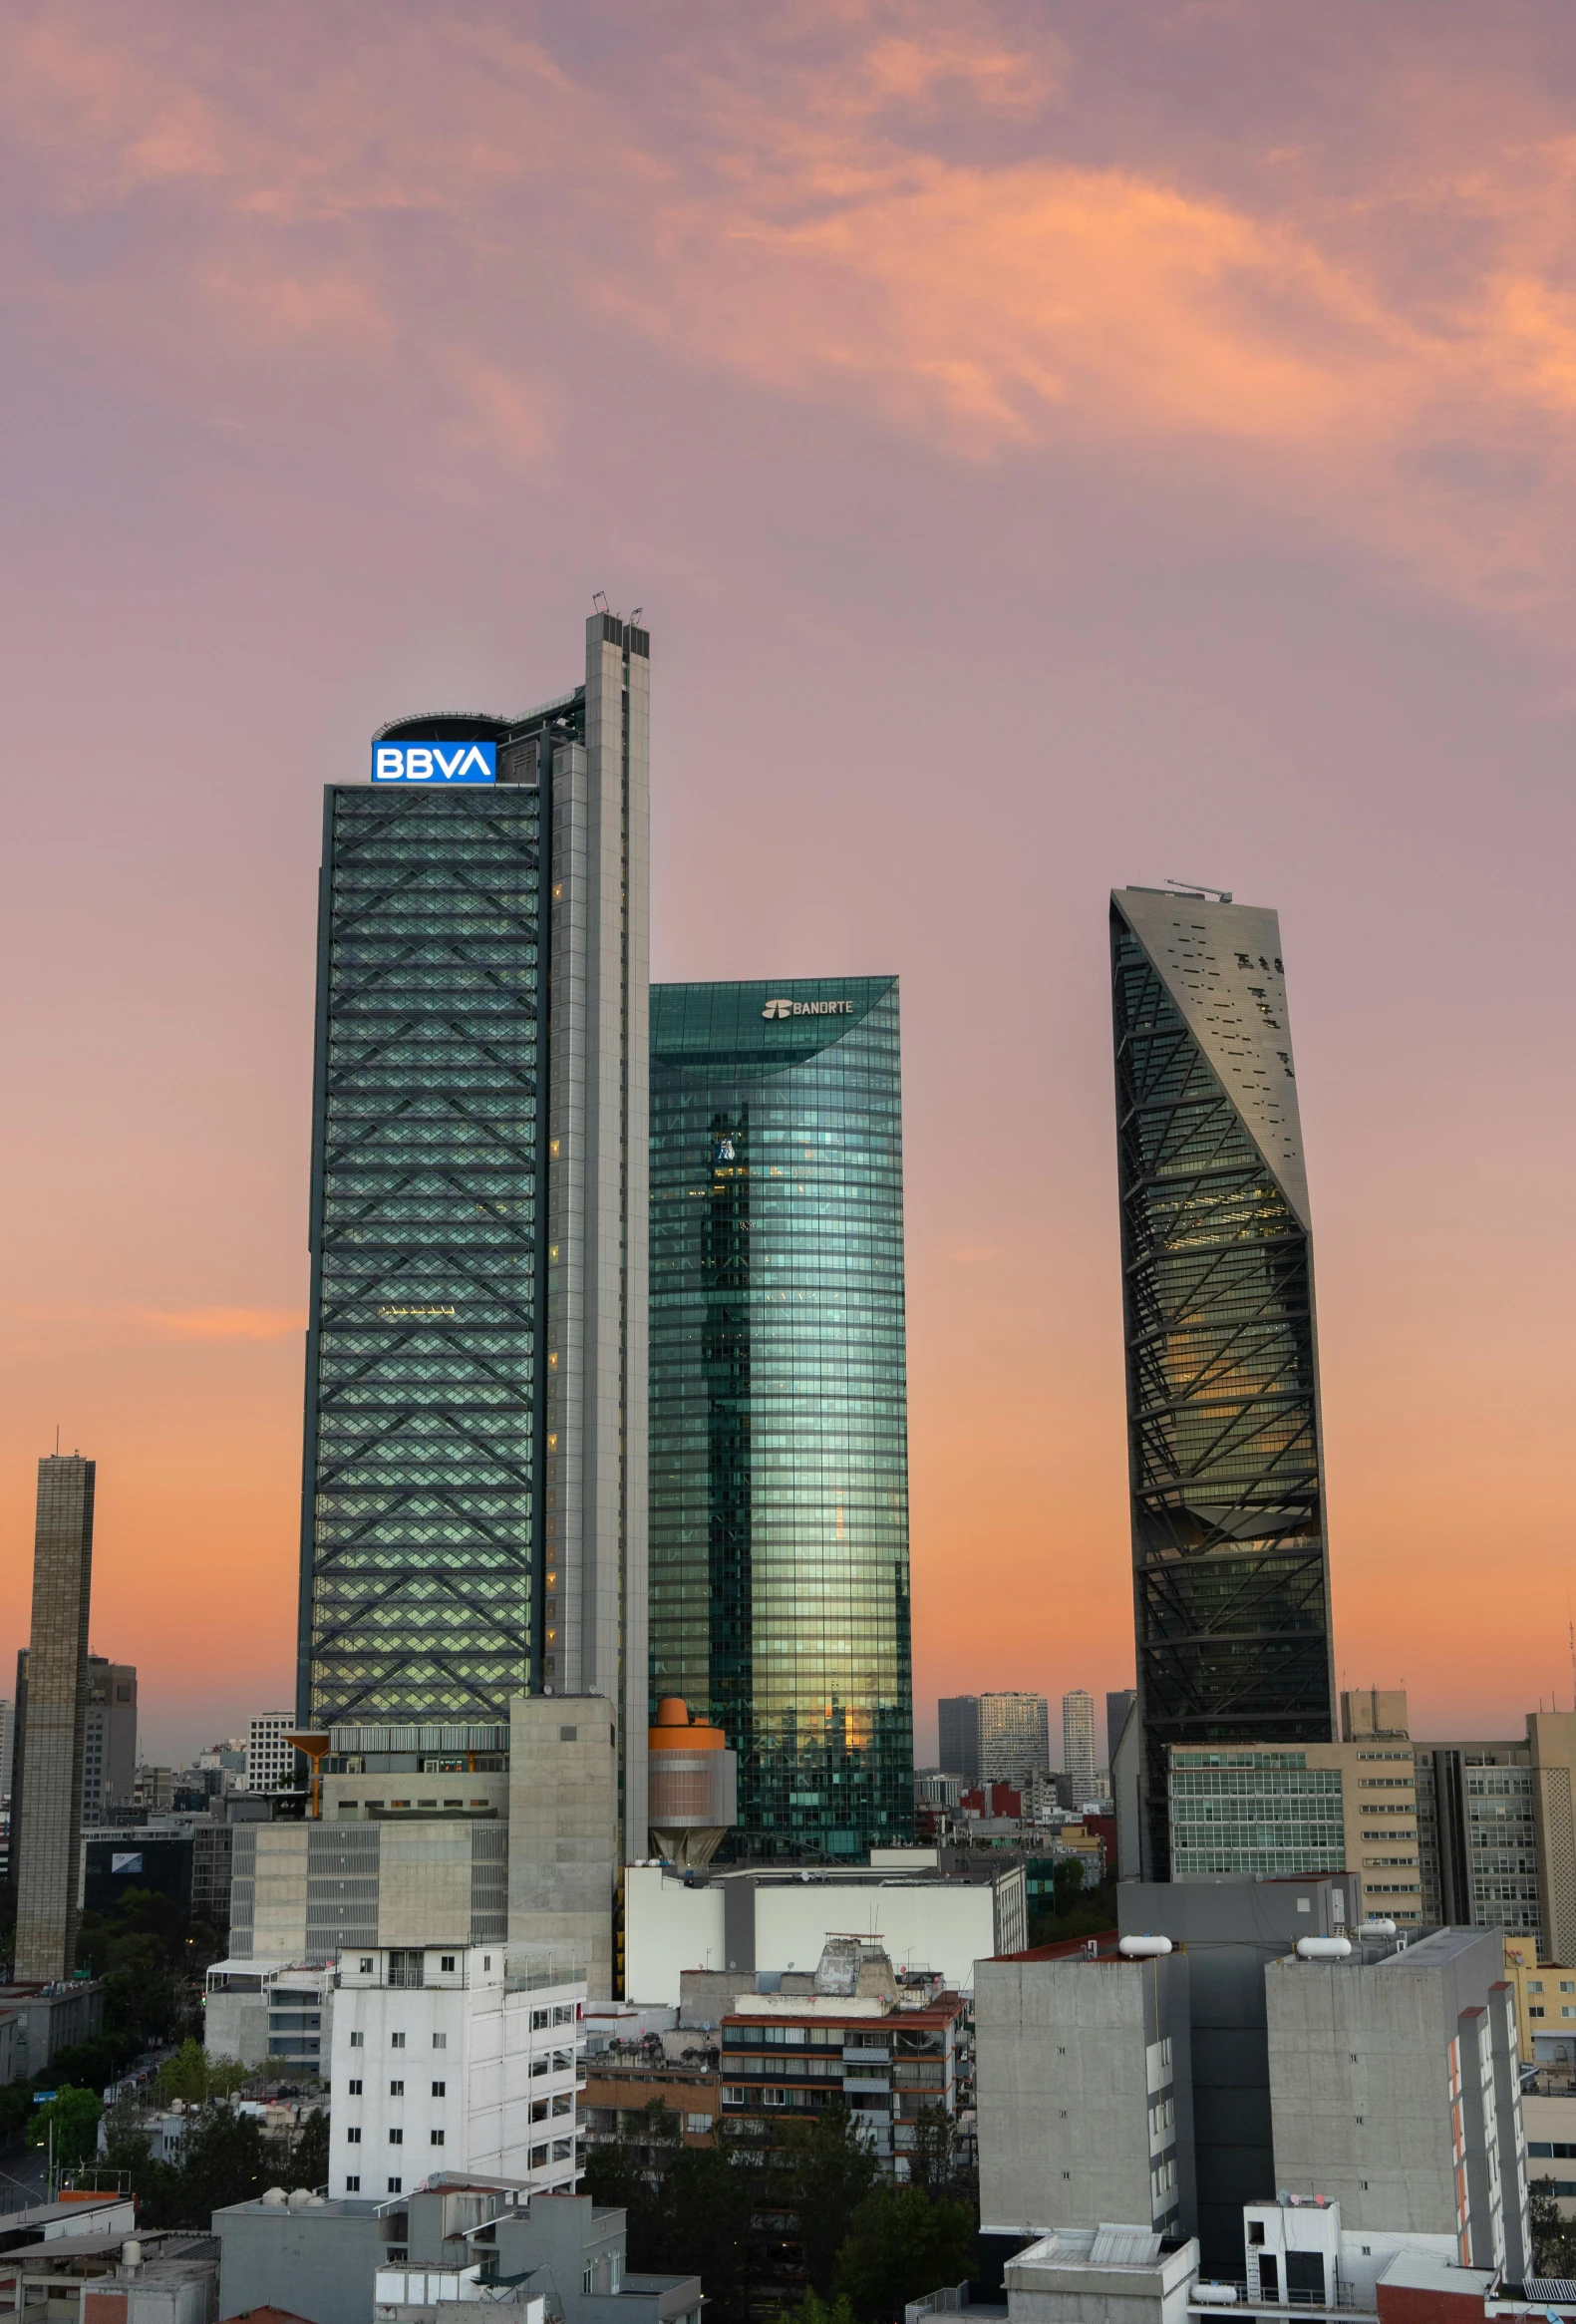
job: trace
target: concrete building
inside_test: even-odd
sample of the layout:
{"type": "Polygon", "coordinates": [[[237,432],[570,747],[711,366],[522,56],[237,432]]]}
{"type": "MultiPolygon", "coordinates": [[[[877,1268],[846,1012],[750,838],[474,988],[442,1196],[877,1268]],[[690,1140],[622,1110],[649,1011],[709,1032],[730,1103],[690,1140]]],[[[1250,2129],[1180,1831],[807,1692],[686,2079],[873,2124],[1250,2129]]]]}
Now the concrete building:
{"type": "MultiPolygon", "coordinates": [[[[100,1655],[88,1655],[83,1749],[82,1826],[102,1824],[111,1809],[132,1802],[137,1774],[137,1674],[135,1666],[117,1664],[100,1655]]],[[[0,1767],[9,1786],[14,1763],[25,1750],[29,1648],[18,1652],[16,1705],[12,1717],[0,1723],[0,1767]]]]}
{"type": "Polygon", "coordinates": [[[1062,1771],[1069,1790],[1067,1805],[1079,1810],[1096,1799],[1095,1705],[1093,1696],[1082,1688],[1065,1693],[1062,1701],[1063,1757],[1062,1771]]]}
{"type": "Polygon", "coordinates": [[[1219,895],[1131,886],[1111,893],[1110,932],[1139,1747],[1131,1814],[1116,1783],[1118,1824],[1133,1824],[1134,1872],[1151,1881],[1169,1877],[1168,1753],[1173,1746],[1300,1745],[1334,1740],[1335,1702],[1309,1189],[1277,914],[1219,895]]]}
{"type": "Polygon", "coordinates": [[[210,2057],[232,2058],[255,2068],[275,2060],[281,2069],[312,2076],[327,2076],[332,2054],[332,2029],[336,1979],[333,1970],[259,1960],[226,1958],[206,1971],[203,2001],[203,2045],[210,2057]]]}
{"type": "Polygon", "coordinates": [[[1168,1753],[1172,1880],[1182,1882],[1229,1877],[1284,1877],[1313,1872],[1349,1872],[1357,1888],[1352,1917],[1385,1916],[1411,1928],[1422,1925],[1423,1906],[1413,1747],[1404,1739],[1369,1736],[1351,1742],[1172,1747],[1168,1753]]]}
{"type": "Polygon", "coordinates": [[[1085,1944],[1043,1947],[1034,1954],[979,1962],[975,1988],[981,2221],[984,2234],[1040,2234],[1106,2218],[1141,2219],[1158,2235],[1189,2234],[1196,2219],[1187,1954],[1177,1950],[1145,1958],[1126,1957],[1106,1940],[1092,1954],[1085,1944]]]}
{"type": "Polygon", "coordinates": [[[41,2073],[59,2052],[89,2040],[102,2031],[106,1993],[100,1980],[73,1980],[69,1984],[20,1982],[0,1986],[0,2017],[10,2022],[4,2041],[9,2080],[25,2079],[41,2073]]]}
{"type": "Polygon", "coordinates": [[[576,2097],[583,2075],[579,2021],[585,1998],[584,1983],[508,1977],[502,1950],[458,1947],[358,1950],[340,1956],[334,2016],[329,2194],[391,2196],[416,2188],[433,2168],[503,2172],[521,2184],[546,2190],[572,2190],[580,2170],[576,2097]]]}
{"type": "Polygon", "coordinates": [[[1576,2070],[1576,1966],[1539,1960],[1532,1939],[1503,1937],[1504,1975],[1514,1995],[1520,2064],[1569,2071],[1576,2070]]]}
{"type": "Polygon", "coordinates": [[[74,1962],[77,1918],[96,1464],[77,1455],[47,1457],[39,1462],[31,1626],[21,1784],[19,1832],[15,1848],[17,1903],[14,1974],[21,1981],[49,1982],[70,1976],[74,1962]]]}
{"type": "Polygon", "coordinates": [[[219,2210],[212,2220],[221,2248],[218,2315],[236,2318],[265,2305],[317,2324],[375,2324],[373,2319],[452,2315],[454,2302],[482,2301],[530,2324],[530,2302],[545,2300],[563,2324],[698,2324],[703,2291],[697,2277],[630,2273],[626,2267],[626,2213],[573,2194],[542,2195],[518,2180],[442,2169],[425,2174],[425,2184],[396,2200],[272,2195],[219,2210]]]}
{"type": "Polygon", "coordinates": [[[217,2308],[219,2245],[210,2233],[149,2229],[131,2239],[133,2221],[106,2228],[101,2215],[64,2222],[68,2230],[13,2243],[0,2257],[0,2316],[48,2318],[51,2324],[212,2324],[217,2308]]]}
{"type": "MultiPolygon", "coordinates": [[[[552,1697],[515,1695],[510,1702],[509,1837],[507,1934],[511,1968],[540,1963],[556,1975],[583,1978],[592,2002],[608,2000],[616,1988],[613,1913],[619,1866],[617,1705],[603,1696],[560,1693],[552,1697]]],[[[643,1822],[641,1854],[647,1845],[643,1822]]]]}
{"type": "Polygon", "coordinates": [[[1513,2007],[1498,1940],[1488,1931],[1445,1929],[1382,1954],[1360,1943],[1343,1958],[1282,1958],[1269,1964],[1264,1977],[1276,2179],[1285,2190],[1338,2200],[1347,2225],[1454,2236],[1459,2264],[1499,2269],[1518,2284],[1532,2272],[1513,2007]]]}
{"type": "Polygon", "coordinates": [[[298,1759],[296,1748],[285,1739],[298,1728],[293,1713],[286,1711],[272,1711],[252,1715],[248,1723],[244,1788],[251,1793],[271,1792],[295,1788],[298,1759]]]}
{"type": "Polygon", "coordinates": [[[583,684],[516,718],[444,711],[384,727],[374,739],[370,784],[332,784],[326,793],[319,946],[298,1696],[301,1726],[501,1723],[514,1693],[606,1698],[618,1736],[624,1858],[646,1849],[648,1420],[649,632],[600,608],[587,622],[583,684]]]}
{"type": "Polygon", "coordinates": [[[983,1694],[978,1698],[980,1734],[979,1781],[1027,1784],[1034,1775],[1051,1767],[1048,1703],[1043,1695],[1016,1690],[983,1694]]]}
{"type": "Polygon", "coordinates": [[[980,1723],[979,1696],[939,1699],[938,1705],[939,1766],[943,1774],[960,1779],[967,1786],[980,1781],[980,1723]]]}
{"type": "Polygon", "coordinates": [[[841,2100],[875,2155],[903,2178],[922,2111],[938,2111],[955,2120],[973,2105],[973,2053],[964,2001],[958,1992],[905,1988],[877,1940],[829,1939],[813,1974],[795,1981],[809,1990],[741,1994],[721,2022],[721,2121],[735,2132],[770,2140],[829,2103],[841,2100]]]}
{"type": "Polygon", "coordinates": [[[634,2003],[680,2003],[682,1978],[687,1971],[721,1971],[743,1991],[762,1973],[813,1972],[829,1934],[857,1930],[880,1939],[897,1966],[934,1970],[953,1990],[972,1990],[975,1961],[998,1951],[1020,1949],[1028,1940],[1023,1864],[1008,1860],[962,1878],[941,1875],[930,1850],[928,1863],[808,1872],[742,1867],[685,1879],[656,1864],[629,1865],[625,1874],[626,1994],[634,2003]]]}
{"type": "Polygon", "coordinates": [[[1136,1700],[1135,1689],[1107,1690],[1105,1697],[1106,1732],[1105,1763],[1107,1770],[1113,1769],[1118,1746],[1129,1715],[1136,1700]]]}
{"type": "Polygon", "coordinates": [[[1199,2268],[1198,2246],[1189,2240],[1165,2249],[1162,2236],[1141,2226],[1106,2224],[1096,2227],[1060,2229],[1019,2250],[1004,2266],[1008,2324],[1185,2324],[1199,2268]]]}
{"type": "Polygon", "coordinates": [[[1265,1970],[1305,1936],[1332,1937],[1350,1926],[1351,1884],[1341,1876],[1316,1875],[1301,1879],[1236,1880],[1179,1884],[1122,1881],[1116,1890],[1119,1932],[1126,1937],[1162,1935],[1185,1948],[1197,2227],[1206,2268],[1231,2269],[1240,2250],[1242,2205],[1275,2197],[1278,2181],[1272,2123],[1265,1989],[1265,1970]]]}
{"type": "Polygon", "coordinates": [[[1535,1712],[1527,1714],[1524,1740],[1415,1743],[1423,1905],[1427,1919],[1498,1928],[1513,1936],[1531,1936],[1548,1959],[1576,1958],[1576,1715],[1535,1712]]]}

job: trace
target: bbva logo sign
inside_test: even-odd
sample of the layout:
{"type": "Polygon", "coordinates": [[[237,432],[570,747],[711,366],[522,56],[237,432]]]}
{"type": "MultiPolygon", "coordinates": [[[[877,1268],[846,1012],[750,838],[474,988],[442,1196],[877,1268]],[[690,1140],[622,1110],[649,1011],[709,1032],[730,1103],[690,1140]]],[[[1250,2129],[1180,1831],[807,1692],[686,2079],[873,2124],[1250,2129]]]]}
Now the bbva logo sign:
{"type": "Polygon", "coordinates": [[[496,780],[496,745],[492,743],[384,743],[373,745],[372,777],[373,783],[438,783],[494,784],[496,780]]]}

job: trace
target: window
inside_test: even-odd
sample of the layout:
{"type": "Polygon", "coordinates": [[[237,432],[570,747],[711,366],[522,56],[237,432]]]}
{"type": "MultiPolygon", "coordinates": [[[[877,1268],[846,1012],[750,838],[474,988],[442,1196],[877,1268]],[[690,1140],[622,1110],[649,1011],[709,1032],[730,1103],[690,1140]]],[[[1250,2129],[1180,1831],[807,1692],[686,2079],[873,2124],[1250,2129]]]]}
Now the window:
{"type": "Polygon", "coordinates": [[[390,2082],[389,2091],[390,2097],[403,2097],[405,2090],[405,2085],[403,2079],[396,2079],[390,2082]]]}
{"type": "Polygon", "coordinates": [[[491,1964],[491,1954],[484,1954],[482,1966],[484,1972],[490,1972],[491,1964]]]}
{"type": "Polygon", "coordinates": [[[361,2144],[362,2133],[360,2127],[349,2127],[346,2132],[347,2144],[361,2144]]]}
{"type": "Polygon", "coordinates": [[[359,1963],[360,1973],[369,1975],[373,1973],[375,1965],[373,1957],[367,1956],[361,1956],[359,1963]]]}
{"type": "Polygon", "coordinates": [[[394,2032],[390,2038],[390,2046],[394,2049],[403,2049],[406,2045],[406,2037],[404,2032],[394,2032]]]}
{"type": "Polygon", "coordinates": [[[1528,2018],[1539,2019],[1545,2018],[1546,2013],[1544,2007],[1537,2005],[1531,2005],[1528,2010],[1528,2018]]]}
{"type": "Polygon", "coordinates": [[[431,2085],[431,2094],[433,2098],[440,2099],[446,2097],[447,2089],[446,2080],[434,2080],[431,2085]]]}
{"type": "Polygon", "coordinates": [[[360,2188],[360,2175],[347,2175],[345,2183],[347,2192],[358,2192],[360,2188]]]}
{"type": "Polygon", "coordinates": [[[364,2034],[360,2031],[351,2031],[349,2039],[349,2046],[353,2049],[364,2047],[364,2034]]]}
{"type": "Polygon", "coordinates": [[[1527,1992],[1532,1993],[1542,1993],[1544,1989],[1543,1980],[1527,1980],[1527,1992]]]}
{"type": "MultiPolygon", "coordinates": [[[[553,2010],[553,2021],[554,2025],[571,2024],[575,2023],[575,2007],[571,2004],[556,2005],[553,2010]]],[[[1561,1988],[1565,1990],[1576,1988],[1561,1988]]]]}
{"type": "Polygon", "coordinates": [[[347,2086],[347,2095],[363,2095],[363,2083],[361,2078],[355,2078],[348,2081],[347,2086]]]}
{"type": "Polygon", "coordinates": [[[392,2193],[398,2193],[403,2191],[403,2180],[396,2175],[387,2180],[387,2192],[392,2193]]]}
{"type": "Polygon", "coordinates": [[[447,2033],[443,2032],[433,2034],[433,2049],[438,2050],[447,2050],[447,2033]]]}
{"type": "Polygon", "coordinates": [[[1564,1993],[1576,1993],[1576,1981],[1562,1979],[1559,1983],[1559,1992],[1564,1993]]]}
{"type": "Polygon", "coordinates": [[[396,2146],[403,2145],[403,2128],[394,2128],[388,2133],[389,2144],[396,2146]]]}
{"type": "Polygon", "coordinates": [[[594,2285],[594,2267],[586,2267],[583,2272],[582,2279],[582,2294],[588,2296],[593,2293],[594,2285]]]}
{"type": "Polygon", "coordinates": [[[430,2144],[434,2147],[443,2147],[445,2143],[445,2132],[441,2128],[430,2132],[430,2144]]]}
{"type": "Polygon", "coordinates": [[[532,2030],[538,2030],[548,2027],[551,2023],[551,2011],[547,2008],[532,2008],[530,2021],[532,2030]]]}
{"type": "Polygon", "coordinates": [[[544,2164],[548,2158],[549,2149],[545,2144],[531,2148],[529,2152],[529,2160],[532,2167],[544,2164]]]}
{"type": "MultiPolygon", "coordinates": [[[[550,2111],[550,2102],[544,2099],[530,2103],[530,2120],[534,2122],[547,2119],[550,2111]]],[[[617,2110],[610,2110],[616,2115],[617,2110]]]]}

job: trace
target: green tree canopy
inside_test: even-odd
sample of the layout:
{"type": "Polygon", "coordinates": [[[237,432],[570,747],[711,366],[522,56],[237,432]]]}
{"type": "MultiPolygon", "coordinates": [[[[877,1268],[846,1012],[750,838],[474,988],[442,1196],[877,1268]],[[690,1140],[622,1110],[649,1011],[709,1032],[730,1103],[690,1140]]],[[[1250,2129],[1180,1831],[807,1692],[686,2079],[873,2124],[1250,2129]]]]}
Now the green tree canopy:
{"type": "Polygon", "coordinates": [[[792,2126],[783,2158],[783,2196],[786,2207],[793,2213],[808,2285],[823,2301],[831,2296],[837,2256],[847,2237],[854,2212],[876,2182],[880,2168],[868,2140],[840,2099],[826,2106],[805,2124],[792,2126]]]}
{"type": "Polygon", "coordinates": [[[252,2072],[236,2060],[220,2056],[210,2057],[197,2039],[188,2036],[175,2053],[161,2062],[158,2075],[158,2093],[165,2103],[175,2100],[199,2105],[212,2097],[227,2096],[243,2086],[252,2072]]]}
{"type": "Polygon", "coordinates": [[[28,2127],[28,2145],[44,2148],[53,2132],[54,2160],[57,2167],[71,2168],[89,2161],[96,2153],[98,2124],[105,2110],[97,2092],[68,2085],[60,2086],[54,2098],[44,2105],[34,2107],[28,2127]]]}
{"type": "Polygon", "coordinates": [[[949,2198],[933,2199],[919,2186],[881,2181],[858,2204],[835,2263],[835,2285],[862,2324],[891,2324],[907,2303],[967,2277],[973,2264],[976,2222],[970,2206],[949,2198]]]}
{"type": "Polygon", "coordinates": [[[1529,2208],[1535,2273],[1541,2278],[1568,2278],[1576,2274],[1576,2221],[1561,2216],[1552,2177],[1533,2178],[1529,2184],[1529,2208]]]}

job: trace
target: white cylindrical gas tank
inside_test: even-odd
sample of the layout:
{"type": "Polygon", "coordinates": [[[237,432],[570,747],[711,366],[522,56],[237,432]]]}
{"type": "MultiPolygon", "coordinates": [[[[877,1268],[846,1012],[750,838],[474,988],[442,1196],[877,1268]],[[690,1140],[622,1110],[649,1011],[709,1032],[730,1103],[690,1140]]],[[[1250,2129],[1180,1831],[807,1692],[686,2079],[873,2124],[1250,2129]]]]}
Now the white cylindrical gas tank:
{"type": "Polygon", "coordinates": [[[1238,2298],[1237,2288],[1231,2284],[1198,2282],[1193,2286],[1190,2296],[1192,2304],[1203,2306],[1225,2306],[1236,2305],[1238,2298]]]}
{"type": "Polygon", "coordinates": [[[1305,1960],[1335,1961],[1348,1958],[1352,1950],[1351,1941],[1345,1936],[1310,1936],[1298,1939],[1295,1948],[1297,1956],[1305,1960]]]}
{"type": "Polygon", "coordinates": [[[1382,1917],[1365,1920],[1358,1926],[1357,1934],[1361,1937],[1389,1937],[1398,1934],[1398,1924],[1394,1919],[1382,1917]]]}
{"type": "Polygon", "coordinates": [[[1162,1935],[1132,1934],[1119,1938],[1118,1949],[1121,1955],[1130,1958],[1147,1958],[1168,1955],[1173,1949],[1172,1940],[1162,1935]]]}

